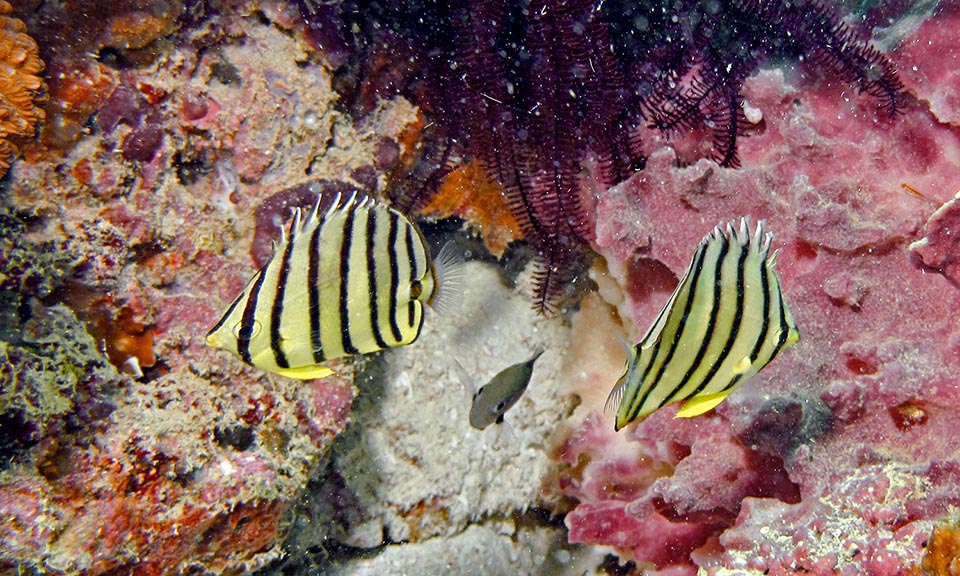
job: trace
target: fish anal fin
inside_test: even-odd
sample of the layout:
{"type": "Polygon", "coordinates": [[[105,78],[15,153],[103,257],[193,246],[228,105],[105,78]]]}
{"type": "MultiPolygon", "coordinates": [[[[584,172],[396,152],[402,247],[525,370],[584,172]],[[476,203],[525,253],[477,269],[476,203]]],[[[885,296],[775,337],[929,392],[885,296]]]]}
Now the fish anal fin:
{"type": "Polygon", "coordinates": [[[788,346],[794,344],[799,341],[800,335],[798,330],[794,325],[788,330],[787,343],[788,346]]]}
{"type": "Polygon", "coordinates": [[[295,368],[286,368],[277,370],[276,373],[286,377],[303,380],[317,379],[326,377],[333,374],[333,370],[325,366],[319,365],[309,365],[295,368]]]}
{"type": "Polygon", "coordinates": [[[729,395],[730,391],[724,391],[719,393],[696,396],[685,401],[675,417],[682,418],[686,418],[698,416],[704,414],[718,405],[729,395]]]}

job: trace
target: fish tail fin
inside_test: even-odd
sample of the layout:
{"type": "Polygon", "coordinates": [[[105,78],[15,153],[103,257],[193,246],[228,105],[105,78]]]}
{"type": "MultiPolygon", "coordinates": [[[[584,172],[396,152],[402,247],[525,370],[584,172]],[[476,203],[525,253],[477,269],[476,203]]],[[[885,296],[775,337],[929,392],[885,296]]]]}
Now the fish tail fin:
{"type": "Polygon", "coordinates": [[[449,240],[441,249],[434,260],[433,272],[435,277],[435,291],[429,303],[432,308],[442,314],[450,312],[459,301],[463,293],[464,271],[465,261],[455,242],[449,240]]]}

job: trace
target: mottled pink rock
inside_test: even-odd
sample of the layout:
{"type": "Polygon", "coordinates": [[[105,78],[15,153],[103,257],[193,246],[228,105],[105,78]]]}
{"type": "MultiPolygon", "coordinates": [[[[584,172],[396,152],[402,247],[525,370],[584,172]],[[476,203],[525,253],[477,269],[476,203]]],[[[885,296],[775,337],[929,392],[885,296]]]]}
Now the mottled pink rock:
{"type": "Polygon", "coordinates": [[[929,200],[907,191],[902,183],[942,203],[945,191],[960,188],[960,136],[944,122],[957,89],[952,62],[937,51],[956,42],[947,32],[958,15],[953,7],[936,24],[924,25],[903,51],[893,55],[918,98],[896,119],[883,118],[864,98],[845,98],[837,88],[794,79],[790,85],[780,71],[762,71],[749,80],[744,93],[750,105],[764,112],[765,133],[742,140],[740,170],[721,169],[708,160],[680,166],[670,146],[652,150],[646,169],[600,197],[594,247],[607,258],[612,275],[619,277],[625,298],[617,307],[634,334],[643,334],[670,293],[644,286],[646,272],[664,266],[652,282],[682,275],[699,240],[717,224],[745,215],[765,221],[780,251],[778,269],[802,338],[710,414],[692,419],[674,419],[675,407],[668,407],[620,433],[636,448],[632,468],[621,463],[627,446],[603,456],[612,442],[599,432],[597,422],[584,423],[595,446],[581,442],[575,477],[588,480],[561,484],[562,493],[581,502],[566,518],[572,536],[621,547],[622,557],[704,569],[709,574],[747,568],[773,574],[901,574],[918,562],[931,527],[959,503],[960,440],[952,430],[960,414],[960,290],[955,279],[959,212],[952,203],[932,218],[929,200]],[[699,525],[702,542],[696,550],[675,550],[644,537],[648,522],[666,529],[699,525]],[[595,486],[615,486],[622,475],[631,490],[604,492],[595,486]]]}
{"type": "Polygon", "coordinates": [[[900,61],[909,65],[899,67],[898,71],[906,87],[919,98],[929,103],[930,109],[939,121],[952,124],[960,124],[960,71],[956,64],[960,56],[960,37],[955,33],[960,23],[960,7],[953,3],[947,2],[939,5],[936,17],[928,19],[922,23],[917,32],[900,47],[900,61]]]}
{"type": "Polygon", "coordinates": [[[254,263],[258,267],[265,265],[273,251],[273,244],[280,239],[281,229],[289,228],[294,211],[298,208],[307,213],[320,201],[318,210],[322,212],[330,207],[338,194],[347,197],[356,191],[356,186],[345,182],[314,181],[283,190],[265,199],[255,207],[255,233],[251,253],[254,263]]]}
{"type": "Polygon", "coordinates": [[[954,198],[944,204],[933,213],[924,226],[922,231],[923,237],[909,246],[918,255],[923,264],[942,273],[956,286],[960,286],[960,192],[954,198]]]}
{"type": "Polygon", "coordinates": [[[640,518],[630,513],[623,507],[614,502],[581,505],[568,516],[567,523],[570,528],[569,539],[571,543],[591,543],[609,545],[622,550],[638,550],[637,560],[644,564],[652,564],[659,568],[676,564],[676,559],[683,557],[702,544],[708,536],[708,529],[702,524],[671,521],[656,513],[640,518]]]}

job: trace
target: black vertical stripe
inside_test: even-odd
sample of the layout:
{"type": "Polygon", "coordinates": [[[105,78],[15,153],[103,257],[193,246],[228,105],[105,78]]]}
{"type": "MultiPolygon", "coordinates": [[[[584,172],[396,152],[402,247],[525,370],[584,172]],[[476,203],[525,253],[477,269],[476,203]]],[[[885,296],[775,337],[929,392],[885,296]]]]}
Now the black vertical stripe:
{"type": "MultiPolygon", "coordinates": [[[[707,243],[702,243],[698,249],[691,264],[690,275],[684,277],[690,280],[690,289],[687,300],[684,304],[684,311],[675,332],[670,351],[671,355],[680,339],[695,298],[704,257],[707,250],[707,243]]],[[[651,384],[638,399],[630,404],[634,408],[628,421],[635,419],[643,407],[655,386],[651,384]]],[[[653,348],[652,356],[639,380],[640,385],[645,383],[654,364],[664,344],[661,340],[653,348]]],[[[662,330],[669,330],[669,315],[662,330]]],[[[642,356],[642,350],[638,354],[642,356]]],[[[665,361],[669,362],[669,358],[665,361]]]]}
{"type": "MultiPolygon", "coordinates": [[[[762,294],[762,321],[760,331],[755,345],[750,354],[750,359],[751,363],[755,362],[759,355],[765,343],[767,333],[769,329],[769,325],[771,306],[770,284],[768,274],[771,274],[767,266],[767,261],[763,260],[760,277],[762,294]]],[[[783,304],[781,299],[781,309],[783,304]]]]}
{"type": "Polygon", "coordinates": [[[270,261],[259,271],[256,279],[250,290],[241,320],[241,326],[237,335],[237,346],[239,355],[244,362],[251,364],[250,343],[254,333],[255,319],[258,299],[265,277],[265,273],[272,262],[273,257],[272,255],[270,261]]]}
{"type": "Polygon", "coordinates": [[[785,305],[781,287],[778,284],[777,289],[778,295],[778,299],[780,303],[779,317],[781,330],[778,341],[778,352],[780,347],[784,345],[789,335],[790,327],[786,319],[786,305],[785,305]]]}
{"type": "Polygon", "coordinates": [[[340,256],[340,273],[339,308],[342,349],[348,354],[356,354],[360,351],[354,346],[350,336],[349,317],[349,290],[350,254],[353,232],[353,224],[355,213],[355,204],[348,204],[347,214],[342,232],[342,239],[340,256]]]}
{"type": "MultiPolygon", "coordinates": [[[[745,292],[744,287],[745,262],[749,252],[749,246],[740,245],[741,252],[737,264],[737,291],[735,312],[728,337],[718,357],[697,387],[688,397],[692,397],[701,392],[716,374],[723,363],[729,355],[739,332],[743,318],[745,292]]],[[[683,383],[677,389],[682,387],[692,375],[692,369],[685,375],[683,383]]],[[[719,299],[715,305],[719,307],[719,299]]]]}
{"type": "MultiPolygon", "coordinates": [[[[761,272],[760,276],[762,299],[762,318],[760,330],[753,348],[749,357],[752,366],[755,363],[765,343],[766,337],[769,327],[769,319],[771,303],[770,294],[770,290],[768,274],[767,262],[765,258],[761,263],[761,272]]],[[[722,390],[732,390],[742,378],[744,374],[737,374],[731,380],[722,390]]]]}
{"type": "Polygon", "coordinates": [[[320,363],[326,359],[323,352],[320,321],[321,315],[320,280],[320,241],[323,228],[322,218],[317,224],[311,236],[310,241],[308,260],[308,302],[313,358],[316,363],[320,363]]]}
{"type": "MultiPolygon", "coordinates": [[[[283,254],[277,280],[271,312],[271,332],[270,339],[276,365],[282,368],[289,368],[289,364],[281,345],[282,340],[281,325],[284,297],[290,265],[290,259],[295,243],[295,227],[291,225],[289,238],[283,254]]],[[[295,224],[299,219],[298,218],[294,220],[295,224]]]]}
{"type": "Polygon", "coordinates": [[[379,313],[379,290],[377,284],[377,257],[379,253],[379,248],[376,244],[376,235],[377,231],[376,220],[376,210],[369,210],[366,228],[366,263],[368,278],[368,286],[370,293],[370,303],[369,310],[372,333],[377,344],[380,349],[384,349],[389,346],[384,340],[380,330],[379,313]]]}
{"type": "Polygon", "coordinates": [[[234,310],[243,299],[245,294],[244,292],[241,292],[234,300],[227,309],[216,324],[206,334],[207,337],[221,329],[227,320],[232,314],[234,310]]]}
{"type": "Polygon", "coordinates": [[[785,346],[789,336],[790,328],[789,324],[786,319],[786,305],[784,301],[781,288],[778,283],[777,289],[778,297],[780,305],[779,310],[779,317],[780,333],[776,344],[768,362],[773,360],[785,346]]]}
{"type": "Polygon", "coordinates": [[[399,325],[397,321],[397,294],[399,287],[399,275],[398,256],[396,252],[396,245],[398,238],[400,227],[398,226],[399,220],[399,215],[394,211],[389,211],[389,227],[388,236],[389,240],[387,248],[390,275],[389,304],[389,315],[391,331],[395,342],[400,342],[402,338],[402,333],[399,325]]]}
{"type": "MultiPolygon", "coordinates": [[[[423,273],[419,269],[415,253],[414,236],[415,232],[412,226],[407,225],[406,227],[406,246],[407,256],[411,263],[411,283],[418,282],[423,273]]],[[[415,319],[415,303],[412,297],[407,304],[408,315],[407,326],[414,327],[415,319]]]]}
{"type": "MultiPolygon", "coordinates": [[[[729,249],[729,241],[723,234],[720,252],[716,260],[716,268],[713,283],[712,305],[704,338],[701,342],[693,361],[682,379],[666,397],[661,406],[670,403],[682,389],[692,375],[699,367],[711,343],[716,331],[717,318],[719,311],[723,280],[722,276],[724,263],[729,249]]],[[[676,351],[677,347],[676,342],[671,349],[669,355],[657,376],[653,387],[658,387],[663,376],[676,351]]]]}
{"type": "MultiPolygon", "coordinates": [[[[414,342],[418,339],[422,329],[425,318],[425,315],[421,314],[414,336],[410,343],[414,342]]],[[[413,305],[413,302],[410,303],[413,305]]]]}

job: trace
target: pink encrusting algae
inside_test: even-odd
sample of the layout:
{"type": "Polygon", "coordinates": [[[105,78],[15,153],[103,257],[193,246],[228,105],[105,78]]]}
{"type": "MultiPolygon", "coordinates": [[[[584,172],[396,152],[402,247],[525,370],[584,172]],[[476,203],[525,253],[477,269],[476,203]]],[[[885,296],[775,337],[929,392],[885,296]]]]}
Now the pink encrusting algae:
{"type": "Polygon", "coordinates": [[[900,118],[878,120],[861,100],[844,98],[835,87],[764,70],[746,82],[745,97],[766,119],[765,133],[741,141],[742,169],[725,169],[705,160],[680,168],[670,146],[654,150],[644,171],[599,198],[596,246],[623,290],[617,308],[632,338],[638,338],[669,294],[632,281],[631,267],[659,260],[679,277],[700,237],[716,224],[742,214],[765,220],[780,250],[778,269],[802,339],[707,416],[674,420],[675,407],[668,407],[614,437],[612,422],[595,414],[573,429],[554,455],[562,466],[551,488],[579,502],[566,517],[571,541],[613,546],[623,562],[630,560],[656,574],[729,574],[733,569],[771,574],[916,574],[933,526],[960,503],[960,444],[954,431],[960,397],[960,292],[956,278],[958,223],[955,193],[960,187],[960,137],[949,108],[940,105],[957,87],[933,82],[952,73],[941,68],[942,50],[958,50],[956,36],[942,33],[960,18],[956,9],[945,9],[892,53],[914,98],[900,118]]]}

